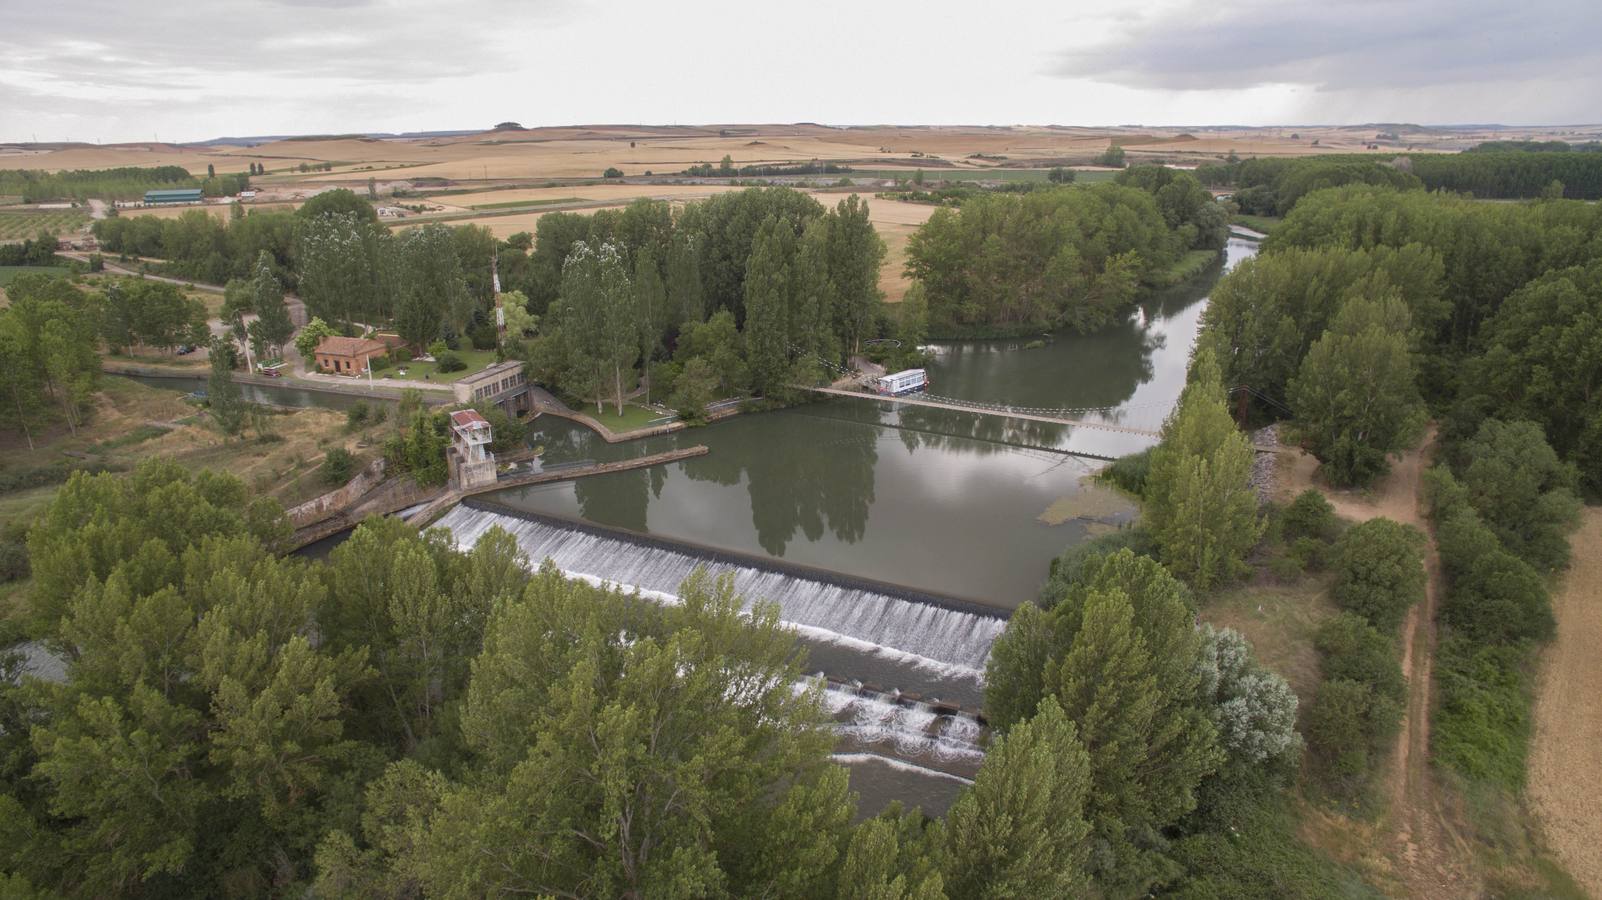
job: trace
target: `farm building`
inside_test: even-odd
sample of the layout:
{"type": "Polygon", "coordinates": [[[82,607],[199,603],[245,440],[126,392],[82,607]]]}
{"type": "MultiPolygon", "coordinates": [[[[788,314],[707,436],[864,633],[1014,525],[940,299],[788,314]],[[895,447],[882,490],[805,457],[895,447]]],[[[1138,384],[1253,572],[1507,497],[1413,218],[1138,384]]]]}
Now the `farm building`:
{"type": "Polygon", "coordinates": [[[179,189],[171,189],[149,190],[144,193],[144,200],[146,204],[197,203],[202,202],[202,193],[200,188],[183,188],[179,189]]]}
{"type": "Polygon", "coordinates": [[[324,372],[355,376],[366,372],[370,358],[384,356],[389,348],[381,342],[369,339],[338,336],[331,336],[324,339],[315,349],[315,358],[318,369],[324,372]]]}

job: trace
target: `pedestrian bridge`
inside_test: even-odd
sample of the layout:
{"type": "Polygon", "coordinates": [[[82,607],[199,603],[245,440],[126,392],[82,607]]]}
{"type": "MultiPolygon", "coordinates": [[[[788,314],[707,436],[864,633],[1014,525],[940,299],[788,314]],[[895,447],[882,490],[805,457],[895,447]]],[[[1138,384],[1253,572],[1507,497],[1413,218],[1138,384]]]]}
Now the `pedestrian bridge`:
{"type": "MultiPolygon", "coordinates": [[[[820,386],[804,388],[815,393],[861,400],[876,401],[955,411],[987,416],[1044,423],[1160,438],[1161,430],[1114,423],[1084,417],[1089,414],[1111,412],[1129,407],[1071,408],[1055,409],[1020,407],[932,395],[925,393],[890,396],[859,390],[820,386]]],[[[1287,449],[1279,445],[1253,444],[1254,451],[1260,453],[1279,453],[1287,449]]]]}
{"type": "Polygon", "coordinates": [[[1161,436],[1161,431],[1105,422],[1081,417],[1094,410],[1023,408],[923,394],[909,394],[889,396],[868,392],[830,387],[809,387],[812,392],[854,399],[880,401],[1014,419],[1140,435],[1156,438],[1161,436]]]}

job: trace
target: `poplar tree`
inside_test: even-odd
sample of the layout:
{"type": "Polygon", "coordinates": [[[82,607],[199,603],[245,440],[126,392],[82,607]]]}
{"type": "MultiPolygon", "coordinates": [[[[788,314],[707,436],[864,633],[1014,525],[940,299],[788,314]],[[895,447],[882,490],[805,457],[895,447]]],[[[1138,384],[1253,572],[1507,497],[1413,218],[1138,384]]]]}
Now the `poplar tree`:
{"type": "Polygon", "coordinates": [[[668,301],[679,325],[697,324],[706,320],[708,314],[695,237],[681,232],[674,235],[669,252],[667,289],[668,301]]]}
{"type": "Polygon", "coordinates": [[[252,301],[258,320],[261,338],[269,347],[280,348],[292,337],[294,329],[285,301],[283,288],[273,270],[273,262],[271,254],[264,250],[258,256],[251,282],[252,301]]]}
{"type": "Polygon", "coordinates": [[[1092,830],[1083,810],[1091,783],[1090,760],[1073,724],[1054,699],[1046,699],[1035,717],[993,741],[972,787],[963,792],[946,817],[943,866],[946,894],[953,898],[1028,897],[1069,897],[1083,894],[1087,883],[1085,865],[1090,849],[1086,839],[1092,830]]]}
{"type": "Polygon", "coordinates": [[[663,338],[672,320],[672,313],[655,254],[647,245],[636,254],[634,283],[635,293],[635,310],[638,320],[638,332],[645,400],[648,405],[651,401],[650,371],[653,359],[662,348],[663,338]]]}
{"type": "Polygon", "coordinates": [[[789,329],[792,289],[791,261],[795,248],[794,232],[786,221],[770,216],[760,228],[754,242],[744,285],[746,350],[753,386],[757,392],[767,394],[782,390],[788,370],[790,336],[789,329]]]}
{"type": "Polygon", "coordinates": [[[247,409],[238,385],[232,378],[231,353],[233,345],[219,338],[214,338],[210,347],[210,372],[207,388],[207,403],[212,415],[226,436],[236,436],[243,430],[247,409]]]}
{"type": "Polygon", "coordinates": [[[1206,591],[1244,572],[1244,558],[1260,537],[1265,524],[1258,514],[1256,497],[1249,482],[1253,461],[1253,448],[1231,420],[1214,355],[1204,349],[1194,358],[1188,382],[1173,413],[1164,424],[1162,442],[1152,452],[1143,505],[1143,518],[1159,544],[1163,563],[1195,589],[1206,591]]]}
{"type": "Polygon", "coordinates": [[[1385,473],[1388,454],[1404,449],[1422,427],[1426,412],[1418,390],[1407,336],[1410,328],[1408,309],[1398,293],[1393,290],[1374,296],[1355,294],[1346,299],[1329,328],[1311,347],[1287,389],[1298,426],[1330,481],[1338,485],[1364,484],[1385,473]]]}
{"type": "Polygon", "coordinates": [[[879,271],[885,252],[884,243],[872,226],[867,203],[854,194],[839,203],[831,214],[828,235],[830,277],[836,304],[835,330],[843,345],[852,352],[858,352],[863,334],[882,300],[878,284],[879,271]]]}

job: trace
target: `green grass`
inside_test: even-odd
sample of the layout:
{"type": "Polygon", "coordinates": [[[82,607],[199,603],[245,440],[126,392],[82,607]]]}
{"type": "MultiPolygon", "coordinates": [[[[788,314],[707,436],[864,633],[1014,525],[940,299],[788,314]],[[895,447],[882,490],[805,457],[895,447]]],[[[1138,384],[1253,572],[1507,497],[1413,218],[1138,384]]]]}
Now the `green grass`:
{"type": "Polygon", "coordinates": [[[597,416],[592,405],[582,411],[594,418],[614,433],[625,433],[646,427],[653,421],[663,417],[660,412],[625,402],[622,416],[617,415],[615,403],[603,403],[603,412],[597,416]]]}
{"type": "Polygon", "coordinates": [[[482,370],[487,366],[495,362],[495,352],[491,350],[463,350],[452,351],[468,365],[465,369],[448,373],[440,373],[436,364],[431,362],[412,361],[395,365],[375,373],[375,381],[386,378],[451,383],[482,370]],[[400,374],[400,369],[407,370],[404,376],[400,374]]]}
{"type": "Polygon", "coordinates": [[[1182,283],[1198,276],[1220,257],[1218,251],[1198,249],[1189,251],[1161,274],[1158,279],[1160,285],[1173,285],[1182,283]]]}
{"type": "Polygon", "coordinates": [[[6,285],[21,275],[32,273],[55,275],[63,275],[70,274],[71,270],[65,267],[47,266],[0,266],[0,288],[6,285]]]}
{"type": "Polygon", "coordinates": [[[58,236],[75,231],[89,220],[87,211],[76,209],[62,210],[0,209],[0,239],[11,240],[32,239],[42,230],[58,236]]]}
{"type": "Polygon", "coordinates": [[[48,485],[0,494],[0,526],[15,521],[26,521],[48,504],[59,489],[60,485],[48,485]]]}
{"type": "Polygon", "coordinates": [[[484,204],[475,204],[467,207],[474,210],[507,209],[525,207],[534,207],[558,204],[584,202],[582,198],[569,198],[540,199],[508,201],[484,204]]]}
{"type": "Polygon", "coordinates": [[[1258,661],[1284,677],[1303,702],[1309,701],[1319,682],[1320,674],[1317,650],[1313,645],[1313,636],[1323,622],[1337,612],[1328,596],[1329,576],[1304,576],[1290,583],[1279,584],[1265,578],[1223,591],[1203,602],[1199,618],[1216,626],[1234,628],[1248,638],[1258,661]]]}
{"type": "Polygon", "coordinates": [[[1282,217],[1272,216],[1264,216],[1244,214],[1238,214],[1233,220],[1233,224],[1237,224],[1266,234],[1270,233],[1283,221],[1282,217]]]}

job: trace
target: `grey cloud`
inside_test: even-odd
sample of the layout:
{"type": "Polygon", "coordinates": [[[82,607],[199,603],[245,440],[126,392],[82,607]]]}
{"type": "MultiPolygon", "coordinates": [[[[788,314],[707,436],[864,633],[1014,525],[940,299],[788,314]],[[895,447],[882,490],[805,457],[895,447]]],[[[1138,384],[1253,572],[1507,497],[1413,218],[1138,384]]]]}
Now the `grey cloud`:
{"type": "Polygon", "coordinates": [[[1328,91],[1425,88],[1492,82],[1595,80],[1602,69],[1602,4],[1592,0],[1529,0],[1520,4],[1496,0],[1367,0],[1339,4],[1325,0],[1257,1],[1231,4],[1201,3],[1136,24],[1104,44],[1062,55],[1052,74],[1148,89],[1185,90],[1239,89],[1279,83],[1310,85],[1328,91]]]}
{"type": "Polygon", "coordinates": [[[521,3],[510,0],[473,0],[469,3],[398,0],[374,8],[369,0],[282,0],[266,5],[245,0],[218,0],[197,10],[184,3],[77,0],[70,4],[31,3],[8,11],[6,28],[0,31],[0,58],[11,73],[22,73],[33,89],[75,98],[90,90],[171,93],[189,91],[215,96],[215,81],[221,76],[242,76],[348,86],[408,84],[468,74],[512,61],[513,50],[497,41],[493,23],[514,19],[537,26],[561,20],[569,0],[521,3]]]}

